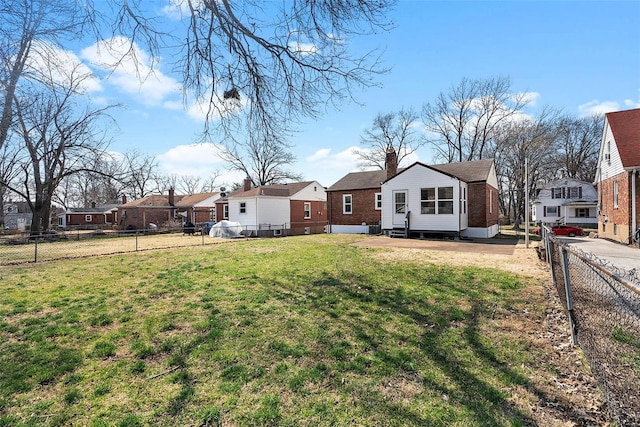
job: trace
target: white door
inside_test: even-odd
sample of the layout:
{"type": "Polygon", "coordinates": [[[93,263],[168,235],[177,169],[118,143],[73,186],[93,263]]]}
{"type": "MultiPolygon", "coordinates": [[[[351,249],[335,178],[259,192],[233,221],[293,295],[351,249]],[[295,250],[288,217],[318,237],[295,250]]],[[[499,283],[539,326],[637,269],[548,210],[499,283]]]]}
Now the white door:
{"type": "Polygon", "coordinates": [[[393,227],[404,227],[405,223],[405,218],[407,210],[408,203],[407,194],[407,190],[393,190],[393,227]]]}

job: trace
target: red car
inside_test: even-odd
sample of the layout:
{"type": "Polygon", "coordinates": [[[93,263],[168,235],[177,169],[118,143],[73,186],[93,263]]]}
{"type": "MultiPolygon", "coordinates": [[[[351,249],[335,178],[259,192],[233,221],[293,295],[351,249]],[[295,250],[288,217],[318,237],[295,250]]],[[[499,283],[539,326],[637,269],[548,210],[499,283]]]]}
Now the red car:
{"type": "Polygon", "coordinates": [[[551,228],[552,232],[556,235],[560,235],[572,237],[577,236],[583,236],[583,230],[582,228],[565,225],[558,225],[551,228]]]}

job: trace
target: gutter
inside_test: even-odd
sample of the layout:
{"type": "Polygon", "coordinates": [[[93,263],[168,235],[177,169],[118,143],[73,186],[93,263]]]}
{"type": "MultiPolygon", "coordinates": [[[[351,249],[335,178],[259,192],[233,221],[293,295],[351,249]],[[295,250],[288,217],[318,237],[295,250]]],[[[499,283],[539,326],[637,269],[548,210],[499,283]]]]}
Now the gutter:
{"type": "Polygon", "coordinates": [[[631,212],[632,217],[631,226],[631,234],[630,243],[633,243],[633,236],[635,235],[637,228],[637,219],[636,221],[637,215],[636,209],[637,201],[636,203],[637,194],[636,185],[637,169],[634,168],[631,174],[632,181],[631,196],[631,203],[632,201],[631,212]]]}

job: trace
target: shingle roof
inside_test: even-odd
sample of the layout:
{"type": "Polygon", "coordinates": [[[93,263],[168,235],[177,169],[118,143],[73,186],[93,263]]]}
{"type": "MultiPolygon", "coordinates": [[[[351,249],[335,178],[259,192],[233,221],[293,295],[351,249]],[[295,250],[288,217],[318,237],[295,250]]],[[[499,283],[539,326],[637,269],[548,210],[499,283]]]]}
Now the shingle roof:
{"type": "MultiPolygon", "coordinates": [[[[379,188],[382,182],[387,179],[387,174],[386,170],[377,170],[375,171],[351,172],[346,175],[327,189],[327,191],[332,191],[355,190],[362,189],[379,188]]],[[[404,169],[399,169],[398,172],[399,172],[404,169]]]]}
{"type": "Polygon", "coordinates": [[[260,186],[253,188],[247,191],[243,191],[236,193],[235,192],[229,196],[236,197],[252,197],[261,196],[284,197],[289,197],[295,194],[315,181],[304,181],[306,182],[301,182],[260,186]]]}
{"type": "MultiPolygon", "coordinates": [[[[132,207],[169,207],[168,196],[166,195],[151,195],[146,197],[129,202],[121,206],[121,208],[132,207]]],[[[174,198],[174,203],[179,203],[184,196],[176,195],[174,198]]]]}
{"type": "Polygon", "coordinates": [[[207,193],[201,193],[184,196],[183,195],[180,201],[175,203],[176,207],[190,207],[211,197],[217,194],[217,192],[209,192],[207,193]]]}
{"type": "Polygon", "coordinates": [[[111,204],[102,206],[94,207],[70,208],[68,208],[67,213],[80,214],[89,213],[87,214],[94,213],[104,213],[115,209],[119,207],[119,204],[111,204]]]}
{"type": "Polygon", "coordinates": [[[431,167],[442,172],[452,175],[468,183],[485,181],[489,178],[489,174],[494,161],[493,159],[484,159],[482,160],[435,165],[431,165],[431,167]]]}
{"type": "MultiPolygon", "coordinates": [[[[428,165],[421,163],[413,163],[423,165],[432,168],[448,175],[451,175],[469,183],[483,181],[487,180],[493,164],[493,159],[485,159],[476,161],[454,163],[435,165],[428,165]]],[[[364,189],[381,188],[381,183],[387,180],[386,170],[378,170],[376,171],[353,172],[346,175],[330,187],[327,191],[340,191],[364,189]]],[[[397,173],[399,174],[409,168],[400,168],[397,173]]]]}
{"type": "Polygon", "coordinates": [[[640,167],[640,109],[629,110],[609,113],[605,115],[613,134],[620,156],[624,168],[640,167]]]}

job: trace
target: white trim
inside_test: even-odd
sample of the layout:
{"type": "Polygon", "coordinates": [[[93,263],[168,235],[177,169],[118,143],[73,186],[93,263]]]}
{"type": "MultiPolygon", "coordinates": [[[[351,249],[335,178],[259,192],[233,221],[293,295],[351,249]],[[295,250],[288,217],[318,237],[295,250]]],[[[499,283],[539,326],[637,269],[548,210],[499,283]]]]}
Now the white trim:
{"type": "Polygon", "coordinates": [[[342,204],[343,210],[342,208],[342,213],[346,215],[351,215],[353,212],[353,198],[352,194],[343,194],[342,197],[342,204]],[[349,210],[347,213],[347,211],[346,207],[349,206],[349,210]],[[349,202],[346,201],[347,197],[349,198],[349,202]]]}

